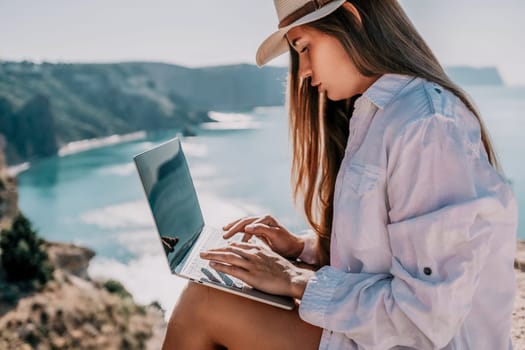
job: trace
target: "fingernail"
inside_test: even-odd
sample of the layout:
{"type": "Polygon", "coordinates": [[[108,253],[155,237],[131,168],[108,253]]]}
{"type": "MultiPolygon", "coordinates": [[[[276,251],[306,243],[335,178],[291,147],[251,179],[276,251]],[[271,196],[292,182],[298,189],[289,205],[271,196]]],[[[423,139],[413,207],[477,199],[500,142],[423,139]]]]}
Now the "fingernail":
{"type": "Polygon", "coordinates": [[[214,262],[210,262],[210,264],[209,262],[210,266],[214,266],[218,265],[214,262]]]}
{"type": "Polygon", "coordinates": [[[247,225],[245,228],[246,230],[250,230],[250,231],[254,229],[256,227],[254,225],[250,224],[251,225],[247,225]]]}

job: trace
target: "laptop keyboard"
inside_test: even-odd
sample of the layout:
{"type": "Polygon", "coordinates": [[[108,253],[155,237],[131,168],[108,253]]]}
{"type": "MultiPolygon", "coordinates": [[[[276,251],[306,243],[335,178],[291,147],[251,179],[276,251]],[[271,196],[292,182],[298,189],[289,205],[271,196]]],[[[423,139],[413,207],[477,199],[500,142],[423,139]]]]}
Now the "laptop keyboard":
{"type": "MultiPolygon", "coordinates": [[[[245,286],[244,282],[234,277],[215,270],[209,266],[209,260],[201,259],[198,254],[185,269],[185,273],[191,276],[200,276],[199,280],[201,280],[218,284],[222,284],[231,287],[241,289],[245,286]]],[[[200,247],[199,252],[206,251],[215,248],[224,247],[233,242],[241,242],[243,236],[242,234],[238,234],[228,240],[222,238],[222,232],[205,226],[201,234],[204,234],[207,239],[203,243],[200,247]]]]}

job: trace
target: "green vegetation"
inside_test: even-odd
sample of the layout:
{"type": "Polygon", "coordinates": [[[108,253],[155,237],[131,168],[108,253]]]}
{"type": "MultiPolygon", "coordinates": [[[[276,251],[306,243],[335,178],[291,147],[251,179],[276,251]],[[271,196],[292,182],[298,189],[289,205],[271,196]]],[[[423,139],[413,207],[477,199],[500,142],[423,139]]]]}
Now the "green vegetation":
{"type": "Polygon", "coordinates": [[[20,213],[14,220],[11,229],[2,231],[0,235],[0,249],[1,253],[0,257],[1,263],[5,272],[7,281],[23,284],[27,288],[34,289],[44,285],[52,279],[53,271],[53,267],[43,246],[43,240],[38,237],[37,233],[32,227],[30,221],[20,213]]]}
{"type": "Polygon", "coordinates": [[[164,314],[165,310],[162,307],[160,303],[156,300],[152,302],[151,302],[149,306],[150,306],[159,310],[163,312],[164,314]]]}
{"type": "Polygon", "coordinates": [[[286,75],[284,68],[266,67],[262,69],[248,65],[240,65],[191,69],[174,65],[153,63],[89,64],[34,64],[30,62],[0,62],[0,129],[7,139],[6,155],[8,164],[14,164],[37,157],[45,157],[55,153],[59,146],[72,141],[133,132],[141,130],[180,129],[210,120],[207,114],[208,110],[223,111],[246,111],[258,106],[282,105],[284,101],[284,79],[286,75]]]}
{"type": "Polygon", "coordinates": [[[125,298],[131,297],[131,295],[119,281],[113,280],[111,279],[104,282],[103,287],[109,292],[113,294],[119,295],[120,297],[125,298]]]}
{"type": "Polygon", "coordinates": [[[133,314],[137,313],[141,315],[146,315],[146,308],[143,306],[135,303],[132,296],[118,280],[109,279],[103,283],[102,287],[110,293],[114,294],[118,296],[122,299],[122,303],[120,305],[119,311],[125,318],[129,318],[133,314]]]}

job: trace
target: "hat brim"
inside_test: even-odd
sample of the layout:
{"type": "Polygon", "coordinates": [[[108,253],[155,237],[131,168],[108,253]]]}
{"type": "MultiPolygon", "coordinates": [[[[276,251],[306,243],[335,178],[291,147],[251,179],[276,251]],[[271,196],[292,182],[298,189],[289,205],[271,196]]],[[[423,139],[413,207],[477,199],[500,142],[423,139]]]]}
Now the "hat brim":
{"type": "Polygon", "coordinates": [[[313,22],[330,14],[346,2],[346,0],[337,0],[330,3],[313,12],[278,30],[265,39],[259,47],[256,54],[256,62],[259,67],[261,67],[273,59],[288,51],[289,47],[285,36],[290,29],[304,24],[313,22]]]}

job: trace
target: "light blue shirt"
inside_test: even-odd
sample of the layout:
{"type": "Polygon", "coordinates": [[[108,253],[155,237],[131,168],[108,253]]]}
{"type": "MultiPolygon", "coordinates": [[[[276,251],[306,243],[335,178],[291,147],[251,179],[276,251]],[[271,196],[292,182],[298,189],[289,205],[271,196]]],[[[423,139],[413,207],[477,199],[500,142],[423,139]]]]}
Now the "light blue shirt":
{"type": "MultiPolygon", "coordinates": [[[[330,266],[322,267],[309,281],[299,308],[300,317],[306,322],[324,328],[319,349],[427,349],[496,350],[512,348],[510,334],[515,285],[513,265],[517,227],[517,208],[514,196],[507,181],[490,166],[482,143],[477,119],[456,96],[438,85],[419,78],[387,74],[378,79],[356,102],[350,125],[350,136],[335,185],[330,266]]],[[[314,239],[308,239],[300,258],[313,264],[314,239]]]]}

